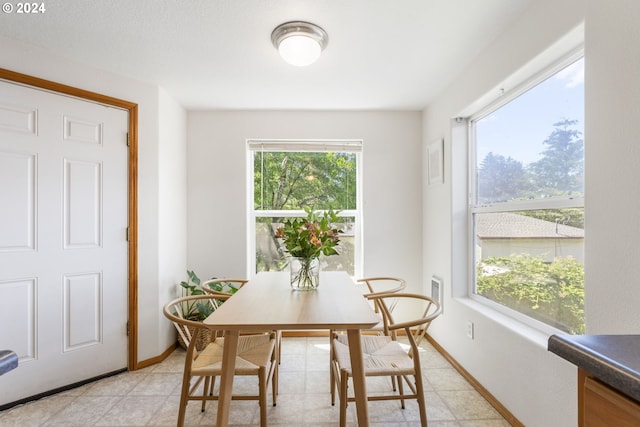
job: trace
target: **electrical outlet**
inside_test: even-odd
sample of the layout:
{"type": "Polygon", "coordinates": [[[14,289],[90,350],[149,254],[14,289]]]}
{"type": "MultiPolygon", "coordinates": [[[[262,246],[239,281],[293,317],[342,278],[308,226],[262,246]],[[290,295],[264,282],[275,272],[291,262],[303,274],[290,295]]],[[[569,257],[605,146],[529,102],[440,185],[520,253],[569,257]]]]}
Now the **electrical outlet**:
{"type": "Polygon", "coordinates": [[[469,339],[474,339],[474,323],[471,321],[467,321],[466,326],[466,334],[469,339]]]}

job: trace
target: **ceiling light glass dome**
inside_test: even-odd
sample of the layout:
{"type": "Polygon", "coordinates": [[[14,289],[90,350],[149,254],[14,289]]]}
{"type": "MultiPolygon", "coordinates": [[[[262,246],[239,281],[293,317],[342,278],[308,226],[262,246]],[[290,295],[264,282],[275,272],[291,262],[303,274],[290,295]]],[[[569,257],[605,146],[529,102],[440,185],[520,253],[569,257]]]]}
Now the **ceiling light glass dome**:
{"type": "Polygon", "coordinates": [[[315,62],[319,57],[322,51],[326,46],[328,42],[328,37],[326,32],[321,28],[314,24],[301,21],[292,21],[282,24],[275,28],[271,35],[272,43],[278,50],[281,56],[287,63],[297,66],[306,66],[315,62]]]}

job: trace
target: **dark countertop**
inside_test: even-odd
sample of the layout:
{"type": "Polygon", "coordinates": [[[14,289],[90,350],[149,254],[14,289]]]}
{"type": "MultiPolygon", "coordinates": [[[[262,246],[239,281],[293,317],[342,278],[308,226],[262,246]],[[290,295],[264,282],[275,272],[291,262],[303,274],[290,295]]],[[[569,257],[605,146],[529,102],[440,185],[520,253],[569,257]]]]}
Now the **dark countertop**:
{"type": "Polygon", "coordinates": [[[626,395],[640,402],[640,335],[552,335],[548,341],[548,350],[574,364],[599,380],[626,395]]]}

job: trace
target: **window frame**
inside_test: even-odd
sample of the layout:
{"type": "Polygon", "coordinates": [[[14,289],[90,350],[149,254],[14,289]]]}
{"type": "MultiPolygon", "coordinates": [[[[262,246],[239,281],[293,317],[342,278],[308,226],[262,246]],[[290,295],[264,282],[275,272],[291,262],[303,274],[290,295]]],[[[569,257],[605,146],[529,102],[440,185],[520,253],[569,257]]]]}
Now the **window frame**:
{"type": "Polygon", "coordinates": [[[362,183],[363,141],[358,139],[246,139],[247,165],[247,277],[254,278],[256,274],[256,219],[260,217],[304,217],[307,213],[303,210],[259,210],[254,208],[254,152],[259,150],[285,152],[345,152],[354,153],[356,157],[356,209],[340,210],[338,215],[342,217],[354,217],[354,277],[361,277],[363,268],[363,188],[362,183]]]}
{"type": "Polygon", "coordinates": [[[509,212],[532,210],[538,210],[576,208],[584,208],[585,195],[578,196],[560,196],[529,200],[524,200],[479,204],[475,204],[477,197],[477,148],[475,127],[477,122],[493,113],[515,99],[531,90],[541,83],[555,75],[566,67],[584,58],[584,48],[580,47],[540,70],[522,81],[506,93],[502,88],[498,98],[464,119],[467,128],[466,132],[468,164],[467,187],[467,243],[467,285],[466,295],[469,299],[496,312],[506,316],[548,335],[565,332],[557,328],[483,296],[476,294],[475,290],[476,286],[475,226],[474,215],[484,213],[509,212]]]}

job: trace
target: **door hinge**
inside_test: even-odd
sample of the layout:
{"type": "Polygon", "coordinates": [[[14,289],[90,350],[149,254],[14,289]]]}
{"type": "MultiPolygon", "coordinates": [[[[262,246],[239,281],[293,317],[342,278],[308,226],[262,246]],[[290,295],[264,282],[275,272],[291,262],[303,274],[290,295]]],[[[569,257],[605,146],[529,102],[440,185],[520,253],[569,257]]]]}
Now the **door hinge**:
{"type": "Polygon", "coordinates": [[[126,336],[129,336],[130,332],[130,326],[129,321],[127,321],[126,326],[126,336]]]}
{"type": "Polygon", "coordinates": [[[130,234],[129,227],[127,227],[126,230],[126,241],[129,241],[130,239],[130,234]]]}
{"type": "Polygon", "coordinates": [[[128,132],[126,135],[126,145],[129,146],[130,146],[130,137],[128,132]]]}

